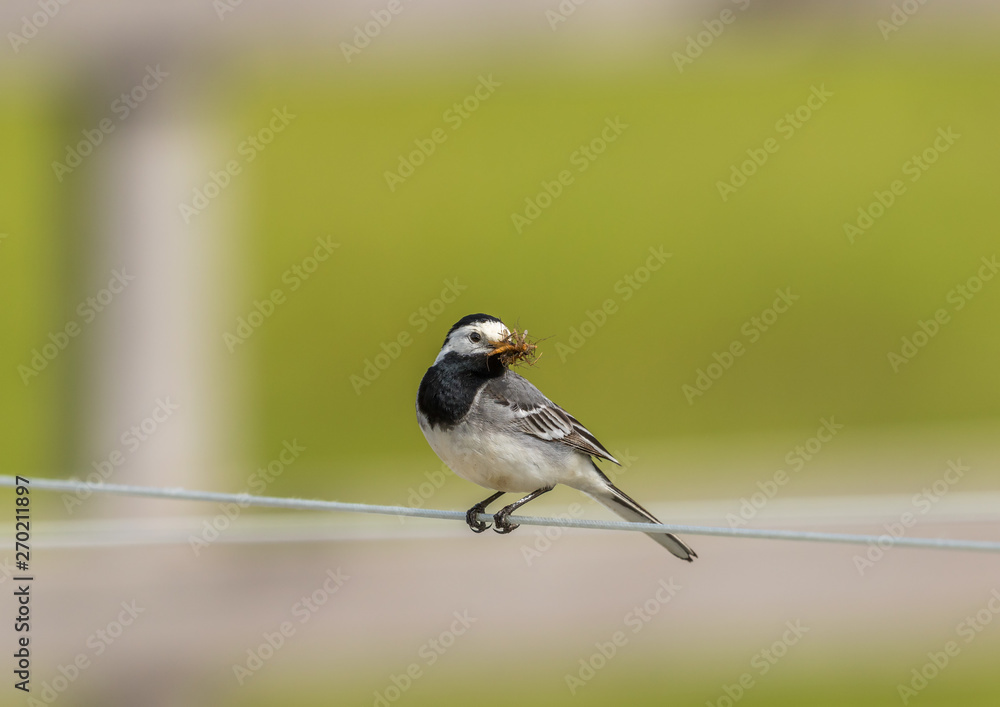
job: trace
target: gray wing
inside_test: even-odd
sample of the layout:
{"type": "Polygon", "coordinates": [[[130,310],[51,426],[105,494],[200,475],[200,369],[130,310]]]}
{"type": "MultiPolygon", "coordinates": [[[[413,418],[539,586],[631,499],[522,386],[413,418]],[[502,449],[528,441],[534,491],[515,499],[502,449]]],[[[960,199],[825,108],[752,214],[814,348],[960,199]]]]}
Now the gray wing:
{"type": "Polygon", "coordinates": [[[517,373],[510,371],[487,384],[486,391],[497,404],[507,407],[512,414],[514,423],[523,432],[544,440],[558,442],[577,449],[595,457],[608,460],[616,464],[620,464],[596,438],[593,434],[569,413],[544,396],[538,388],[517,373]]]}

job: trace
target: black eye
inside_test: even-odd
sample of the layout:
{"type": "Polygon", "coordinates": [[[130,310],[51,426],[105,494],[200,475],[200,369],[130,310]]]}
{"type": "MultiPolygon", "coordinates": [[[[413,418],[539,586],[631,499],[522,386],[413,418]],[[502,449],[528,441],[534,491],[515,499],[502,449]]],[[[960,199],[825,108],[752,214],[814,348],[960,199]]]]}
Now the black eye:
{"type": "Polygon", "coordinates": [[[469,334],[469,340],[475,343],[479,343],[482,338],[481,334],[477,332],[473,332],[469,334]]]}

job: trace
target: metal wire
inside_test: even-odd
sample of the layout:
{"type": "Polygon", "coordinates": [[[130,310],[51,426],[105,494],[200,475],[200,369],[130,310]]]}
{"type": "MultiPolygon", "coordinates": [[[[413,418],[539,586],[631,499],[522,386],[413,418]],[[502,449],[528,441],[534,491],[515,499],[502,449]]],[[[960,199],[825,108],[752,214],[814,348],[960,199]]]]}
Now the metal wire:
{"type": "MultiPolygon", "coordinates": [[[[513,517],[522,525],[621,531],[657,532],[741,538],[891,546],[933,549],[1000,552],[1000,541],[987,541],[941,538],[918,538],[805,531],[712,527],[666,524],[654,524],[580,519],[518,516],[513,517]]],[[[223,493],[177,488],[148,487],[118,484],[96,484],[75,480],[60,480],[29,478],[28,487],[32,490],[73,492],[82,491],[151,498],[237,504],[244,507],[250,506],[334,512],[360,513],[464,521],[466,512],[381,505],[223,493]]],[[[15,476],[0,476],[0,486],[15,487],[15,476]]],[[[489,522],[493,516],[483,513],[479,519],[489,522]]]]}

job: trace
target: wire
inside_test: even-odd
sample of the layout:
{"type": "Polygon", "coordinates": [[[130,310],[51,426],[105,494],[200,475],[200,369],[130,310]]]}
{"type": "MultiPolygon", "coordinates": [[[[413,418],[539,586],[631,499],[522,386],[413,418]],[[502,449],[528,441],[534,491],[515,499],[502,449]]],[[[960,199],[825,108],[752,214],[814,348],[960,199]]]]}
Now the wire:
{"type": "MultiPolygon", "coordinates": [[[[939,538],[917,538],[804,531],[711,527],[562,518],[547,518],[516,516],[517,522],[523,525],[642,532],[665,532],[694,535],[866,545],[874,544],[916,548],[1000,552],[1000,541],[985,541],[939,538]]],[[[465,512],[455,511],[289,498],[271,497],[169,488],[147,487],[117,484],[96,484],[75,480],[36,479],[29,479],[29,489],[71,492],[80,491],[162,499],[228,503],[251,506],[335,512],[362,513],[465,521],[465,512]]],[[[15,476],[0,476],[0,486],[15,487],[15,476]]],[[[485,513],[480,515],[481,520],[490,521],[493,516],[485,513]]]]}
{"type": "MultiPolygon", "coordinates": [[[[301,544],[321,542],[369,542],[391,540],[418,542],[434,539],[472,537],[463,524],[414,521],[403,530],[404,518],[369,514],[338,515],[277,510],[273,513],[241,515],[238,523],[229,522],[212,542],[226,544],[301,544]]],[[[48,519],[33,530],[34,547],[60,549],[89,549],[133,546],[186,545],[219,521],[219,516],[187,514],[108,518],[48,519]]],[[[809,526],[878,526],[899,521],[902,510],[914,508],[910,495],[850,496],[797,497],[787,496],[771,499],[754,518],[760,523],[774,523],[804,530],[809,526]]],[[[952,491],[931,507],[921,508],[920,523],[925,527],[959,523],[980,525],[1000,522],[1000,493],[952,491]]],[[[651,508],[659,516],[673,517],[675,523],[710,525],[728,513],[733,516],[734,499],[730,498],[655,503],[651,508]]],[[[566,505],[540,503],[532,508],[541,515],[555,515],[566,512],[566,505]]]]}

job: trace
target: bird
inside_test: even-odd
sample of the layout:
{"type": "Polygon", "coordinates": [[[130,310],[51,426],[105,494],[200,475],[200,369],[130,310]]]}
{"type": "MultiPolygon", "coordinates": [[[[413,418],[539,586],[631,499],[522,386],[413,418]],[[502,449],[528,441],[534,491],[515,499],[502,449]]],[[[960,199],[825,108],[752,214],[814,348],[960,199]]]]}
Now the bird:
{"type": "MultiPolygon", "coordinates": [[[[532,383],[508,367],[527,350],[498,317],[477,312],[460,318],[449,330],[439,353],[420,381],[416,401],[416,416],[429,446],[456,475],[496,492],[467,510],[466,523],[479,534],[491,526],[479,518],[490,505],[506,493],[527,494],[494,514],[492,524],[495,531],[505,535],[519,526],[510,520],[511,513],[561,484],[578,489],[629,522],[659,523],[658,519],[620,489],[599,469],[594,459],[620,464],[592,433],[566,410],[552,402],[532,383]]],[[[648,535],[678,558],[690,562],[698,555],[673,533],[655,532],[648,535]]]]}

